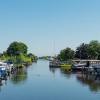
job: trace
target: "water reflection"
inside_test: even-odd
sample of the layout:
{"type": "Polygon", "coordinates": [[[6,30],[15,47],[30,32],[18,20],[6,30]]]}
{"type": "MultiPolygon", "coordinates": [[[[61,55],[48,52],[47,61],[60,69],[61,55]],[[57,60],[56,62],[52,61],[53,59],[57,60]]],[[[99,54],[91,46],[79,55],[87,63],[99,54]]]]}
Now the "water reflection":
{"type": "Polygon", "coordinates": [[[60,72],[61,76],[63,76],[67,78],[70,78],[72,74],[71,71],[69,71],[64,69],[58,68],[49,67],[50,73],[51,71],[54,75],[58,70],[60,72]]]}
{"type": "Polygon", "coordinates": [[[84,85],[88,85],[90,90],[96,92],[100,91],[100,75],[88,74],[82,73],[78,73],[76,77],[79,82],[84,85]]]}
{"type": "Polygon", "coordinates": [[[64,69],[58,68],[49,68],[52,73],[54,74],[59,70],[61,74],[61,76],[63,76],[67,78],[68,79],[69,79],[74,75],[75,76],[77,81],[81,83],[81,84],[85,86],[89,86],[90,91],[95,92],[96,92],[100,91],[100,75],[91,74],[87,74],[83,72],[74,72],[68,71],[64,69]]]}
{"type": "Polygon", "coordinates": [[[11,74],[9,76],[1,77],[0,80],[0,91],[1,91],[3,86],[6,85],[7,85],[7,80],[10,80],[11,83],[16,84],[24,84],[25,81],[26,83],[27,77],[27,67],[23,67],[25,68],[21,68],[16,70],[11,74]]]}
{"type": "Polygon", "coordinates": [[[11,73],[10,79],[13,84],[19,84],[24,83],[27,79],[27,68],[24,67],[24,68],[17,69],[12,75],[11,73]]]}
{"type": "Polygon", "coordinates": [[[3,77],[2,80],[0,77],[0,92],[2,90],[2,86],[5,85],[7,85],[7,77],[3,77]]]}
{"type": "Polygon", "coordinates": [[[69,71],[65,69],[60,69],[60,73],[65,77],[67,78],[71,78],[72,74],[71,71],[69,71]]]}
{"type": "Polygon", "coordinates": [[[49,71],[53,73],[54,75],[56,72],[59,68],[57,68],[49,67],[49,71]]]}
{"type": "Polygon", "coordinates": [[[0,99],[3,100],[8,100],[8,98],[11,100],[22,100],[22,99],[26,100],[30,99],[28,100],[56,100],[54,99],[61,100],[76,100],[80,99],[85,100],[99,100],[100,96],[100,81],[99,76],[91,75],[83,73],[74,73],[74,74],[70,71],[65,70],[67,69],[53,68],[49,68],[48,69],[49,65],[47,61],[38,61],[38,63],[36,64],[34,64],[30,67],[16,70],[15,72],[6,78],[2,80],[0,80],[0,85],[1,85],[0,89],[2,90],[0,93],[0,99]],[[97,91],[99,92],[94,92],[92,91],[97,91]],[[87,88],[89,87],[90,89],[87,88]],[[6,84],[8,85],[5,85],[6,84]]]}

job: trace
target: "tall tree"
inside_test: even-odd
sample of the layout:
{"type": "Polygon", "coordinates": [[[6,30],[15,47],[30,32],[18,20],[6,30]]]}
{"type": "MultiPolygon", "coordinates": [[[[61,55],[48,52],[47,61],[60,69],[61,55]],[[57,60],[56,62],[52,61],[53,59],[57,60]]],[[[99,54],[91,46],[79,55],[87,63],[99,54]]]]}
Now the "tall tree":
{"type": "Polygon", "coordinates": [[[72,48],[67,48],[63,50],[61,50],[61,51],[59,55],[58,54],[58,59],[66,61],[67,60],[75,58],[74,57],[74,50],[70,49],[72,48]]]}
{"type": "Polygon", "coordinates": [[[100,55],[100,42],[95,40],[91,40],[93,41],[90,41],[89,45],[89,49],[88,50],[90,59],[98,59],[98,58],[100,55]]]}
{"type": "Polygon", "coordinates": [[[14,57],[14,55],[25,54],[26,56],[28,47],[26,46],[27,45],[21,42],[14,42],[10,44],[7,50],[7,54],[9,55],[13,55],[14,57]]]}
{"type": "Polygon", "coordinates": [[[98,41],[94,40],[92,40],[92,42],[91,40],[89,44],[85,44],[83,43],[78,47],[77,48],[75,54],[76,59],[77,58],[84,59],[100,59],[100,43],[98,41]]]}
{"type": "Polygon", "coordinates": [[[81,59],[88,59],[89,57],[88,52],[89,46],[90,45],[83,43],[78,47],[77,48],[75,53],[75,57],[81,59]]]}

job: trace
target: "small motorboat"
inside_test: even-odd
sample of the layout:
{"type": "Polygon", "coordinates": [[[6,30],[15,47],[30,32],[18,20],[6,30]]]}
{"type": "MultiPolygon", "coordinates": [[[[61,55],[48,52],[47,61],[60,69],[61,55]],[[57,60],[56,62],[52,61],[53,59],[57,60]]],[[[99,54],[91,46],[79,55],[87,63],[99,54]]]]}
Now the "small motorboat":
{"type": "Polygon", "coordinates": [[[72,66],[72,70],[82,70],[86,67],[86,63],[79,63],[77,64],[73,64],[72,66]]]}

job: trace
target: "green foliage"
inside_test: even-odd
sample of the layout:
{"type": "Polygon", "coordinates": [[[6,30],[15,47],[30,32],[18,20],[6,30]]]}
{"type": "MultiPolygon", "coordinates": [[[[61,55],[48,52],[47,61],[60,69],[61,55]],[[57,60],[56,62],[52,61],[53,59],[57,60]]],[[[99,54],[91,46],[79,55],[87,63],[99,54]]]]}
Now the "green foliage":
{"type": "Polygon", "coordinates": [[[29,64],[33,62],[32,61],[36,60],[37,57],[33,54],[32,53],[28,54],[27,55],[28,47],[26,46],[27,45],[21,42],[14,42],[10,44],[7,50],[8,51],[6,51],[1,54],[0,55],[0,60],[11,61],[18,66],[23,66],[24,62],[25,64],[29,64]]]}
{"type": "Polygon", "coordinates": [[[62,60],[66,60],[64,61],[75,58],[82,59],[100,59],[100,42],[95,40],[92,40],[92,42],[91,40],[89,44],[82,43],[80,46],[79,45],[75,51],[75,54],[74,51],[72,49],[68,48],[67,48],[63,50],[62,49],[59,55],[58,54],[58,59],[62,60]]]}
{"type": "Polygon", "coordinates": [[[58,54],[58,59],[65,61],[71,59],[75,58],[74,57],[74,50],[70,49],[72,48],[67,48],[63,50],[61,50],[61,51],[59,55],[58,54]]]}
{"type": "Polygon", "coordinates": [[[99,42],[95,40],[96,41],[91,41],[89,44],[89,50],[88,48],[89,56],[92,60],[93,59],[98,59],[98,58],[100,55],[100,43],[99,42]]]}
{"type": "Polygon", "coordinates": [[[30,57],[26,56],[28,55],[23,55],[22,52],[20,55],[16,56],[16,63],[20,63],[29,62],[31,63],[32,62],[30,57]]]}
{"type": "Polygon", "coordinates": [[[82,43],[79,47],[77,47],[75,54],[76,59],[77,58],[84,59],[88,59],[89,57],[88,51],[89,47],[89,45],[87,44],[82,43]]]}
{"type": "Polygon", "coordinates": [[[29,52],[28,57],[31,58],[31,61],[37,60],[37,56],[33,55],[35,54],[30,53],[29,52]]]}
{"type": "Polygon", "coordinates": [[[77,48],[75,54],[76,59],[77,58],[84,59],[100,59],[100,43],[98,41],[94,40],[92,40],[92,42],[91,40],[89,44],[85,44],[83,43],[78,47],[77,48]]]}
{"type": "Polygon", "coordinates": [[[66,71],[70,71],[71,69],[71,65],[69,64],[65,64],[61,65],[61,70],[66,71]]]}
{"type": "Polygon", "coordinates": [[[27,45],[21,42],[14,42],[10,44],[7,50],[7,54],[10,56],[14,56],[22,54],[21,53],[26,55],[27,53],[27,51],[28,47],[26,46],[27,45]]]}

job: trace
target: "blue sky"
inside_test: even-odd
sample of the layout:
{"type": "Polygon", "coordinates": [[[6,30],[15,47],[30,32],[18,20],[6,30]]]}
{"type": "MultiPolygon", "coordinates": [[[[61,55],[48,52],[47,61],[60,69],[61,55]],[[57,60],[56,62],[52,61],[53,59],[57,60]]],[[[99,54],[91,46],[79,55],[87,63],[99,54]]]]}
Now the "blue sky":
{"type": "Polygon", "coordinates": [[[5,51],[9,44],[14,41],[19,41],[23,42],[27,44],[29,48],[29,52],[32,52],[39,56],[46,55],[52,55],[55,53],[59,53],[60,50],[66,48],[66,47],[70,47],[74,49],[81,43],[84,42],[88,43],[91,40],[100,40],[100,0],[0,0],[0,48],[0,52],[5,51]]]}

